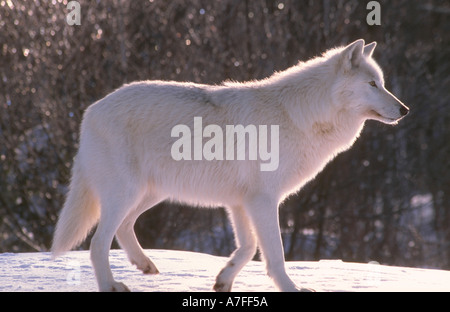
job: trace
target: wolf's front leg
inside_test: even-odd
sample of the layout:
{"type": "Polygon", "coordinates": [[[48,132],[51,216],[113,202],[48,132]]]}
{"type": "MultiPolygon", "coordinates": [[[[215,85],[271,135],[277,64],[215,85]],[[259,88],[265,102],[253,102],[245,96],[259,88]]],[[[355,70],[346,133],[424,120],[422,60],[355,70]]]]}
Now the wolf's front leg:
{"type": "Polygon", "coordinates": [[[231,291],[232,285],[235,277],[244,266],[246,264],[252,259],[256,252],[256,239],[253,234],[250,222],[242,206],[236,206],[229,209],[231,221],[234,231],[237,248],[232,255],[230,260],[224,268],[220,272],[216,279],[216,282],[214,286],[214,290],[222,292],[223,291],[231,291]]]}
{"type": "Polygon", "coordinates": [[[266,264],[267,274],[273,279],[275,284],[280,291],[285,291],[289,292],[298,291],[308,291],[308,289],[298,288],[292,280],[290,279],[285,270],[284,250],[283,249],[280,231],[278,213],[278,202],[265,194],[254,196],[246,205],[248,215],[253,225],[257,238],[259,246],[266,264]]]}

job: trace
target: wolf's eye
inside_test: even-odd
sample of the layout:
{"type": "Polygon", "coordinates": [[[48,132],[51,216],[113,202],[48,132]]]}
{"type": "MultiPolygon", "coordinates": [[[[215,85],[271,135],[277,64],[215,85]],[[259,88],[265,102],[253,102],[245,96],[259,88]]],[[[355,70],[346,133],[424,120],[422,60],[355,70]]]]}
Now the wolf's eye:
{"type": "Polygon", "coordinates": [[[369,82],[370,86],[375,87],[377,87],[376,83],[374,82],[376,81],[371,81],[369,82]]]}

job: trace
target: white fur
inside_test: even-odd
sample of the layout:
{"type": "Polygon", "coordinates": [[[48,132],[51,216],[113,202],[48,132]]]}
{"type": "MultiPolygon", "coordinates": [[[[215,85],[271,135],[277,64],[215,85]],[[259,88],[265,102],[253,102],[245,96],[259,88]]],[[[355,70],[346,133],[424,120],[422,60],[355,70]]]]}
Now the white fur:
{"type": "Polygon", "coordinates": [[[285,197],[297,191],[310,180],[334,157],[351,146],[362,130],[365,120],[372,119],[394,124],[407,112],[407,108],[383,87],[382,71],[371,57],[375,43],[364,46],[364,40],[358,40],[347,46],[331,50],[322,56],[297,65],[264,80],[241,83],[226,83],[216,86],[187,83],[155,81],[136,82],[124,86],[95,103],[86,110],[81,127],[80,148],[75,160],[69,193],[57,225],[52,250],[55,256],[74,247],[84,239],[91,228],[98,222],[98,227],[91,243],[91,257],[100,290],[128,290],[125,285],[114,281],[107,257],[114,234],[132,262],[145,273],[158,273],[156,267],[143,252],[134,234],[133,225],[139,215],[159,202],[168,199],[204,206],[224,206],[228,209],[235,232],[237,249],[217,277],[214,289],[218,291],[230,291],[237,272],[254,256],[258,244],[266,264],[268,273],[281,291],[299,290],[285,272],[283,250],[278,219],[278,206],[285,197]],[[261,171],[258,160],[175,161],[171,156],[171,147],[176,139],[171,137],[171,130],[177,123],[191,126],[195,116],[202,116],[203,124],[228,125],[279,125],[279,168],[274,171],[261,171]],[[372,80],[378,87],[370,86],[372,80]]]}

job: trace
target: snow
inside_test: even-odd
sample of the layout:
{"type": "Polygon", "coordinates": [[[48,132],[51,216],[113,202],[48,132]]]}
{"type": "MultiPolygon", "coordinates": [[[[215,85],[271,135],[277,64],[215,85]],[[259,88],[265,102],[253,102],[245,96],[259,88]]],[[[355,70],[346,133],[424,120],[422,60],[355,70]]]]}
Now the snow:
{"type": "MultiPolygon", "coordinates": [[[[299,285],[321,291],[450,291],[450,271],[387,266],[374,263],[350,263],[337,260],[324,260],[316,262],[295,261],[286,263],[287,273],[299,285]]],[[[123,282],[133,291],[140,292],[154,291],[159,292],[200,292],[211,291],[217,274],[227,261],[227,258],[192,252],[167,250],[145,250],[161,273],[157,275],[145,275],[130,264],[123,250],[110,250],[110,264],[116,280],[123,282]]],[[[88,251],[73,251],[53,261],[48,253],[0,253],[0,291],[17,292],[45,291],[52,292],[61,292],[96,291],[97,287],[88,251]]],[[[266,276],[263,263],[256,261],[248,263],[234,281],[233,291],[250,292],[276,291],[270,279],[266,276]]]]}

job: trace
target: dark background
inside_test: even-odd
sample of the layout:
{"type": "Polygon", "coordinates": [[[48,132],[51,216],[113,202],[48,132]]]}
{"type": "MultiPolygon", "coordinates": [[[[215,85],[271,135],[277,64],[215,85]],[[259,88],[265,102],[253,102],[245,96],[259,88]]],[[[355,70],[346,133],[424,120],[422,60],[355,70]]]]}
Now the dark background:
{"type": "MultiPolygon", "coordinates": [[[[329,258],[363,262],[374,260],[384,264],[450,269],[450,5],[448,1],[381,1],[381,26],[369,26],[366,21],[368,1],[251,1],[235,0],[213,1],[81,1],[81,26],[66,24],[67,1],[8,1],[0,1],[0,252],[46,251],[50,247],[53,229],[67,189],[72,161],[77,149],[79,127],[84,109],[124,83],[144,79],[188,81],[215,84],[227,79],[240,81],[263,78],[316,55],[331,47],[347,44],[359,38],[378,42],[374,57],[385,71],[386,86],[412,110],[396,128],[369,120],[354,148],[340,155],[296,195],[290,197],[281,207],[281,223],[287,260],[314,260],[329,258]]],[[[224,209],[194,209],[168,203],[163,203],[141,216],[136,225],[137,234],[144,248],[158,248],[192,250],[227,256],[234,248],[233,234],[224,209]]],[[[89,239],[80,247],[89,248],[89,239]]]]}

